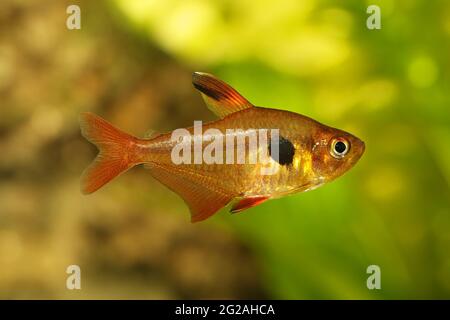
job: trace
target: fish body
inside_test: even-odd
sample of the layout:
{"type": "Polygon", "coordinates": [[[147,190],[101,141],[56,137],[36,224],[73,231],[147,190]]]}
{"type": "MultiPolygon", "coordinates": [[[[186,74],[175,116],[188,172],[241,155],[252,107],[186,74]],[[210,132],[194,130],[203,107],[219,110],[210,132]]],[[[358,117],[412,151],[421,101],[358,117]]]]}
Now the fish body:
{"type": "Polygon", "coordinates": [[[193,84],[201,93],[207,105],[221,119],[197,126],[187,128],[183,131],[189,138],[180,153],[174,153],[175,148],[180,145],[180,139],[174,139],[174,132],[160,134],[149,139],[140,139],[127,134],[115,128],[105,120],[91,113],[82,113],[80,120],[83,135],[99,147],[100,153],[96,160],[84,173],[82,179],[82,191],[87,194],[95,191],[117,175],[138,164],[144,164],[155,178],[181,196],[190,207],[192,222],[204,220],[231,202],[234,202],[231,211],[238,212],[259,204],[267,200],[316,188],[340,176],[348,170],[359,160],[365,149],[364,143],[356,137],[344,131],[329,127],[305,116],[287,111],[254,106],[227,84],[211,75],[202,73],[193,73],[193,84]],[[250,136],[259,137],[255,141],[259,142],[264,140],[257,135],[261,133],[267,133],[267,143],[252,145],[250,136]],[[174,156],[184,152],[185,161],[181,163],[174,161],[174,156]],[[220,142],[223,147],[212,149],[213,142],[220,142]],[[206,161],[206,155],[212,155],[215,161],[206,161]],[[269,137],[276,130],[276,140],[269,137]],[[241,162],[237,161],[238,156],[243,154],[241,162]],[[267,161],[253,161],[263,159],[267,161]]]}

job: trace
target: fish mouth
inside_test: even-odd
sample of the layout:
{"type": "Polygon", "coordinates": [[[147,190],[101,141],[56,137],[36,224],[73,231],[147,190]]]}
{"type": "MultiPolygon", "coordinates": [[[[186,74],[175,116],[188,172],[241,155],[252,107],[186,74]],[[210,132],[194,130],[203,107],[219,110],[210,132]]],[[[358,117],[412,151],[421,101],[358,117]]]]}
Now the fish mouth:
{"type": "Polygon", "coordinates": [[[358,139],[356,144],[357,146],[356,151],[353,156],[352,159],[353,164],[354,164],[361,158],[365,151],[365,143],[362,141],[358,139]]]}

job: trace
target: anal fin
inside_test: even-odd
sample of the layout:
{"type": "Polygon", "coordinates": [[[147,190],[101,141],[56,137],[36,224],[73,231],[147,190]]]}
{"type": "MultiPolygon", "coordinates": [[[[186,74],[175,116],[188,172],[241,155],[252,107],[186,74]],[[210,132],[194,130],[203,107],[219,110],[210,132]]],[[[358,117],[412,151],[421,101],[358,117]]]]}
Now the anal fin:
{"type": "Polygon", "coordinates": [[[211,181],[208,180],[208,177],[195,174],[189,170],[185,170],[181,168],[173,167],[169,167],[159,164],[153,163],[146,165],[151,171],[153,177],[183,198],[183,199],[189,207],[191,214],[191,222],[198,222],[206,219],[228,204],[232,200],[233,196],[215,186],[211,186],[211,181]]]}
{"type": "Polygon", "coordinates": [[[232,213],[237,213],[247,209],[258,205],[264,202],[270,198],[266,196],[255,196],[253,197],[247,197],[242,199],[238,202],[233,205],[230,211],[232,213]]]}

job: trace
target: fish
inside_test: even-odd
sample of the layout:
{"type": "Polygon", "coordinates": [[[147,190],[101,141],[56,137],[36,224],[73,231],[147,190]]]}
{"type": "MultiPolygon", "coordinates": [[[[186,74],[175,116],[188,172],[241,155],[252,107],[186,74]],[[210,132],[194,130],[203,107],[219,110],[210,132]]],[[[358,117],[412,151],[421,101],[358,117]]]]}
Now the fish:
{"type": "Polygon", "coordinates": [[[153,177],[181,197],[189,207],[192,223],[205,220],[226,206],[231,205],[230,212],[235,213],[257,206],[271,199],[315,189],[341,176],[356,164],[365,151],[365,143],[351,133],[322,124],[307,116],[284,110],[255,106],[227,83],[208,73],[194,72],[192,78],[193,85],[200,93],[207,106],[219,118],[215,121],[180,129],[185,136],[174,138],[175,131],[155,134],[148,138],[139,138],[124,132],[94,113],[86,112],[80,114],[80,126],[82,135],[99,149],[98,155],[81,176],[81,193],[91,194],[116,177],[135,166],[143,164],[153,177]],[[257,140],[266,141],[252,148],[249,133],[266,132],[274,133],[269,139],[259,135],[257,140]],[[212,143],[227,141],[225,148],[211,148],[212,143]],[[222,161],[207,161],[207,154],[222,161]],[[242,141],[242,145],[235,143],[228,146],[229,141],[242,141]],[[173,155],[181,155],[183,161],[173,155]],[[245,154],[237,161],[243,150],[245,154]],[[264,161],[249,161],[256,158],[264,161]]]}

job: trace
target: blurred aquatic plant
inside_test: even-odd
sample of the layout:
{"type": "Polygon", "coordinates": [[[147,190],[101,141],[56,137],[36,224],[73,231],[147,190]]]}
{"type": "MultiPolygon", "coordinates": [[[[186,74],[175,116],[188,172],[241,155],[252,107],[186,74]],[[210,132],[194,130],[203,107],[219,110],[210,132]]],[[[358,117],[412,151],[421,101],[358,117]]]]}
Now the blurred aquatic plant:
{"type": "Polygon", "coordinates": [[[184,1],[173,0],[165,1],[154,1],[138,0],[128,1],[116,0],[117,5],[135,26],[150,39],[158,43],[163,49],[181,59],[194,64],[212,65],[225,62],[236,62],[248,60],[256,60],[274,67],[281,72],[289,74],[316,74],[343,61],[350,53],[350,44],[347,40],[352,28],[352,15],[336,6],[318,12],[319,3],[312,1],[305,2],[292,0],[283,1],[283,5],[274,5],[272,1],[218,1],[214,2],[198,0],[184,1]],[[311,13],[317,13],[316,22],[311,19],[311,13]],[[300,34],[295,30],[303,30],[300,34]]]}

